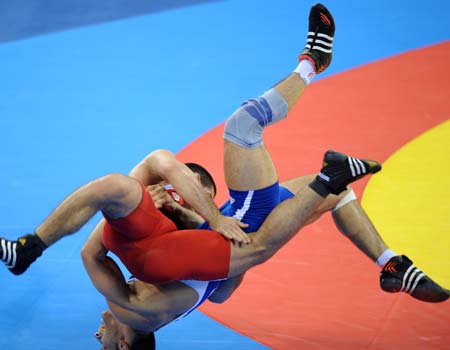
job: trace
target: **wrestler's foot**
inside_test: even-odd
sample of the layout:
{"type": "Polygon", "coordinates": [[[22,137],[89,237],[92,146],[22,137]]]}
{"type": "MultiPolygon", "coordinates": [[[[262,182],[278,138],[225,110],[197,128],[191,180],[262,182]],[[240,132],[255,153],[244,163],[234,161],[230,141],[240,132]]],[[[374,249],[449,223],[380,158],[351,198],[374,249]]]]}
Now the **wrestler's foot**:
{"type": "Polygon", "coordinates": [[[335,29],[335,25],[333,17],[327,8],[321,4],[316,4],[311,9],[309,17],[309,30],[305,49],[303,50],[299,56],[299,60],[308,59],[314,66],[316,70],[316,73],[320,73],[328,67],[331,62],[332,56],[332,46],[335,29]]]}
{"type": "Polygon", "coordinates": [[[0,258],[10,272],[16,275],[19,275],[25,272],[32,263],[40,256],[41,256],[44,248],[43,243],[36,235],[27,234],[16,241],[11,241],[0,237],[0,258]]]}
{"type": "Polygon", "coordinates": [[[375,173],[381,170],[381,164],[375,161],[351,157],[341,153],[330,150],[325,153],[323,160],[323,166],[320,172],[309,186],[324,197],[330,193],[337,195],[347,189],[347,185],[366,175],[375,173]]]}
{"type": "Polygon", "coordinates": [[[414,266],[412,262],[408,257],[402,255],[392,257],[384,266],[380,274],[380,286],[384,291],[393,293],[398,292],[403,292],[408,293],[413,297],[419,300],[429,302],[442,302],[449,299],[450,295],[448,290],[442,288],[420,270],[414,266]]]}

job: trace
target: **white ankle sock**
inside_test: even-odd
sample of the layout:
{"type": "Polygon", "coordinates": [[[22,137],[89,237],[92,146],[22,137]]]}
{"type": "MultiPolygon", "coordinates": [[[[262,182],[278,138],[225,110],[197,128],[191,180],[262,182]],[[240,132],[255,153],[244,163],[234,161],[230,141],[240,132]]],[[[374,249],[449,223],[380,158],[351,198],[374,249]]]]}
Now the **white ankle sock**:
{"type": "Polygon", "coordinates": [[[376,262],[377,265],[381,268],[393,257],[399,255],[389,249],[387,249],[379,256],[376,262]]]}
{"type": "Polygon", "coordinates": [[[294,72],[300,75],[300,76],[304,81],[306,85],[310,84],[314,78],[316,74],[315,69],[313,65],[310,61],[306,59],[302,59],[299,63],[297,67],[295,68],[294,72]]]}

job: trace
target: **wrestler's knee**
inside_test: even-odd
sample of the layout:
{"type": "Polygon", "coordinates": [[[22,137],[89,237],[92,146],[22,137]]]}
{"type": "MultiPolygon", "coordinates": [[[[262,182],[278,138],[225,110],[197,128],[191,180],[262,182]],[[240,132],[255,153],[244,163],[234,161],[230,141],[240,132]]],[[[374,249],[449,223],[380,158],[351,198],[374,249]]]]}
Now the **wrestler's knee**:
{"type": "Polygon", "coordinates": [[[94,181],[90,185],[90,190],[96,195],[98,199],[104,202],[108,202],[113,201],[120,200],[129,196],[132,189],[139,184],[133,179],[127,176],[120,174],[113,173],[104,176],[94,181]]]}
{"type": "Polygon", "coordinates": [[[349,203],[357,200],[357,199],[356,195],[353,190],[349,185],[347,189],[347,190],[343,192],[338,196],[334,196],[332,197],[336,197],[332,206],[331,205],[331,209],[333,213],[335,212],[349,203]]]}
{"type": "Polygon", "coordinates": [[[312,223],[318,219],[324,214],[330,211],[334,214],[338,210],[347,204],[357,199],[356,195],[351,187],[348,187],[346,191],[343,192],[337,196],[333,195],[328,196],[324,203],[323,203],[311,214],[306,223],[307,226],[312,223]]]}
{"type": "Polygon", "coordinates": [[[263,129],[264,125],[267,121],[265,110],[261,107],[257,100],[249,100],[237,109],[226,121],[223,135],[224,139],[245,148],[251,149],[259,147],[263,144],[263,129]]]}

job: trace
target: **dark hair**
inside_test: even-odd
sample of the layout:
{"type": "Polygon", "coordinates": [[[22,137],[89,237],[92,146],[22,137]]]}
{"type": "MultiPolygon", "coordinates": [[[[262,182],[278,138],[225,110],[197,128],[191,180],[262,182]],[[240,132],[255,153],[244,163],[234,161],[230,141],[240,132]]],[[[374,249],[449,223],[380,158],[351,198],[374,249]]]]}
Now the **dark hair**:
{"type": "Polygon", "coordinates": [[[200,176],[200,180],[203,186],[208,187],[212,187],[214,192],[214,196],[217,192],[217,190],[216,185],[212,176],[204,167],[196,163],[185,163],[193,172],[199,174],[200,176]]]}
{"type": "Polygon", "coordinates": [[[131,345],[131,350],[154,350],[156,349],[154,332],[150,333],[142,334],[137,335],[132,344],[131,345]]]}

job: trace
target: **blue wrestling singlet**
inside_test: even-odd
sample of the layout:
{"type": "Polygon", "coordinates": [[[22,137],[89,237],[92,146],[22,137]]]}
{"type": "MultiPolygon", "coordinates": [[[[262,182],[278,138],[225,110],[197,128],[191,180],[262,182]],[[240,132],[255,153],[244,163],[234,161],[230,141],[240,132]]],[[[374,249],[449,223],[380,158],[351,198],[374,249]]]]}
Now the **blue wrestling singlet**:
{"type": "MultiPolygon", "coordinates": [[[[266,218],[275,207],[281,202],[289,198],[293,197],[293,193],[284,187],[280,186],[278,182],[268,187],[259,190],[245,191],[241,191],[229,190],[230,198],[220,209],[220,210],[223,215],[233,217],[249,225],[250,226],[244,230],[247,232],[253,232],[257,231],[266,218]]],[[[205,222],[197,228],[200,229],[211,229],[207,222],[205,222]]]]}
{"type": "Polygon", "coordinates": [[[197,292],[198,296],[197,302],[187,311],[175,319],[174,321],[176,321],[187,316],[196,309],[207,300],[212,293],[216,290],[220,283],[220,281],[213,281],[207,282],[209,281],[186,280],[183,280],[179,282],[181,282],[195,290],[197,292]]]}

